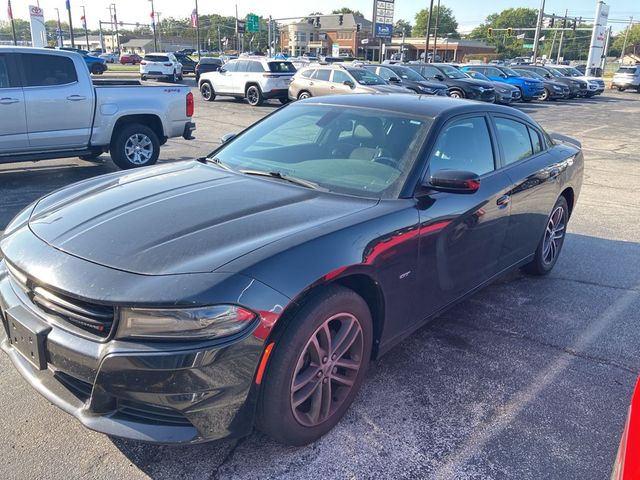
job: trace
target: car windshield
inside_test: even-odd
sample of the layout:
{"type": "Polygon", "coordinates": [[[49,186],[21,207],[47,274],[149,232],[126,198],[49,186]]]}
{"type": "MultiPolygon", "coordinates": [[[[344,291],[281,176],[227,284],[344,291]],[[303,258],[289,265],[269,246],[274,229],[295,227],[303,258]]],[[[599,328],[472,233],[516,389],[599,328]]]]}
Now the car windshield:
{"type": "Polygon", "coordinates": [[[212,162],[239,172],[245,171],[249,174],[263,173],[273,177],[267,181],[281,181],[288,178],[332,192],[371,198],[397,198],[408,175],[414,164],[431,124],[431,120],[416,115],[410,116],[399,113],[374,109],[315,104],[291,104],[251,127],[209,156],[212,162]]]}
{"type": "Polygon", "coordinates": [[[502,72],[511,77],[518,77],[519,75],[516,71],[508,67],[503,67],[501,68],[502,72]]]}
{"type": "Polygon", "coordinates": [[[424,81],[425,79],[420,75],[416,72],[410,68],[406,67],[395,67],[390,69],[403,79],[414,81],[424,81]]]}
{"type": "Polygon", "coordinates": [[[296,68],[291,62],[279,61],[277,62],[268,62],[269,70],[274,73],[296,73],[296,68]]]}
{"type": "Polygon", "coordinates": [[[516,70],[519,74],[521,76],[533,78],[539,80],[545,80],[544,77],[533,71],[525,70],[527,71],[520,70],[516,70]]]}
{"type": "Polygon", "coordinates": [[[558,70],[554,68],[548,68],[548,71],[555,77],[562,77],[566,76],[565,74],[558,70]]]}
{"type": "Polygon", "coordinates": [[[364,85],[385,85],[386,81],[378,75],[374,73],[362,68],[356,69],[348,69],[349,72],[359,84],[364,85]]]}
{"type": "Polygon", "coordinates": [[[576,77],[580,77],[584,75],[579,71],[576,69],[571,67],[568,67],[563,69],[563,71],[567,73],[569,76],[576,77]]]}
{"type": "Polygon", "coordinates": [[[454,79],[458,79],[469,78],[459,70],[457,68],[446,65],[444,65],[440,67],[440,69],[448,78],[454,79]]]}

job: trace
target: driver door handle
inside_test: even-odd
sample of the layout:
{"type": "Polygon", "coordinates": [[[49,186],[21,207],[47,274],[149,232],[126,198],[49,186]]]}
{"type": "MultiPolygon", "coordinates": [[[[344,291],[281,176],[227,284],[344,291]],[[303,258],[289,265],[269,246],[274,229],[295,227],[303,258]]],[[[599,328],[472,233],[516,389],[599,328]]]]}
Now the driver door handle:
{"type": "Polygon", "coordinates": [[[72,95],[65,98],[70,101],[81,101],[86,99],[86,97],[85,96],[77,95],[72,95]]]}
{"type": "Polygon", "coordinates": [[[7,105],[17,103],[19,102],[19,99],[15,98],[5,97],[1,98],[0,99],[0,104],[7,105]]]}

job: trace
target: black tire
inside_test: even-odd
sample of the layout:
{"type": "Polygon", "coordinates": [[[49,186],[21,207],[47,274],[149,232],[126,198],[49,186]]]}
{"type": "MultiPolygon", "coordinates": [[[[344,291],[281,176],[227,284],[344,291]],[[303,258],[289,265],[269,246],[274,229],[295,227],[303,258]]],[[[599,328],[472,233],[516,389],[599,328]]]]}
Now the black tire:
{"type": "Polygon", "coordinates": [[[144,75],[141,75],[141,79],[142,81],[146,81],[147,79],[148,78],[144,75]]]}
{"type": "Polygon", "coordinates": [[[169,77],[169,81],[172,83],[177,83],[179,78],[176,71],[174,69],[172,76],[169,77]]]}
{"type": "Polygon", "coordinates": [[[210,82],[206,81],[200,85],[200,91],[202,98],[206,101],[214,101],[216,96],[213,88],[210,82]]]}
{"type": "MultiPolygon", "coordinates": [[[[274,348],[262,381],[262,387],[258,407],[257,425],[260,430],[280,442],[291,445],[305,445],[319,439],[336,425],[352,403],[365,377],[370,362],[373,333],[371,314],[365,301],[353,291],[340,286],[331,286],[309,300],[291,321],[274,348]],[[313,349],[311,339],[325,331],[321,327],[326,323],[339,339],[344,323],[337,323],[340,327],[333,331],[332,323],[327,322],[333,318],[340,318],[341,314],[357,320],[343,331],[349,334],[342,338],[356,338],[350,345],[357,346],[358,355],[350,353],[348,358],[331,355],[322,348],[313,349]],[[313,425],[304,425],[299,418],[309,418],[302,410],[309,408],[311,416],[313,401],[322,402],[322,396],[329,387],[329,407],[325,418],[313,425]],[[294,391],[294,380],[303,376],[308,370],[317,372],[304,382],[305,387],[294,391]],[[294,397],[309,386],[307,400],[293,408],[294,397]],[[318,358],[327,353],[316,368],[311,357],[304,356],[311,348],[318,353],[318,358]],[[358,364],[357,368],[334,367],[334,360],[338,363],[346,361],[358,364]],[[353,382],[349,388],[334,378],[341,377],[353,382]],[[319,387],[320,399],[316,398],[319,387]],[[359,330],[352,334],[359,325],[359,330]]],[[[319,417],[323,416],[321,408],[319,417]]]]}
{"type": "Polygon", "coordinates": [[[159,155],[160,145],[158,137],[154,131],[148,126],[136,123],[132,123],[124,126],[115,133],[110,146],[110,152],[113,162],[122,169],[129,169],[152,165],[156,163],[159,155]],[[136,142],[145,145],[144,154],[140,152],[131,151],[135,146],[136,142]],[[150,144],[145,143],[147,138],[150,142],[150,144]],[[148,159],[146,155],[150,151],[148,159]]]}
{"type": "Polygon", "coordinates": [[[178,81],[182,82],[183,80],[183,74],[181,73],[178,77],[178,81]]]}
{"type": "Polygon", "coordinates": [[[264,98],[262,93],[260,89],[257,85],[251,85],[246,89],[245,96],[248,103],[252,106],[259,106],[263,104],[264,98]]]}
{"type": "Polygon", "coordinates": [[[464,91],[456,88],[449,90],[449,96],[453,98],[459,98],[463,99],[466,98],[464,91]]]}
{"type": "Polygon", "coordinates": [[[625,88],[623,87],[617,87],[617,90],[621,92],[625,91],[625,88]]]}
{"type": "Polygon", "coordinates": [[[306,91],[301,91],[298,95],[298,100],[302,100],[307,98],[311,98],[312,96],[310,92],[306,91]]]}
{"type": "Polygon", "coordinates": [[[547,101],[551,100],[551,94],[548,88],[545,87],[544,89],[544,93],[539,97],[537,98],[541,101],[547,101]]]}
{"type": "Polygon", "coordinates": [[[94,65],[93,65],[91,69],[91,73],[95,75],[101,75],[103,72],[102,68],[98,65],[96,64],[94,65]]]}
{"type": "Polygon", "coordinates": [[[548,274],[554,267],[560,254],[564,242],[569,215],[569,210],[567,202],[564,196],[560,196],[556,202],[545,224],[545,230],[539,243],[536,249],[534,257],[531,262],[523,266],[522,269],[526,274],[541,276],[548,274]],[[552,226],[550,232],[550,225],[555,222],[556,228],[559,224],[553,220],[558,209],[562,209],[562,213],[558,220],[562,222],[561,236],[555,240],[555,247],[552,248],[553,252],[553,256],[550,260],[546,249],[549,244],[550,238],[556,234],[552,226]]]}

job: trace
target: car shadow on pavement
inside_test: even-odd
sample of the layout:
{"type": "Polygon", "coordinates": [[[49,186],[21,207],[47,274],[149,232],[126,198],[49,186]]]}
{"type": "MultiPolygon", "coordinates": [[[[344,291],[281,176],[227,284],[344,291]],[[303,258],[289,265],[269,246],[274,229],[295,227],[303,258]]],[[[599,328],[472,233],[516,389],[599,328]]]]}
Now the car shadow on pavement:
{"type": "Polygon", "coordinates": [[[617,241],[569,233],[556,269],[546,277],[529,277],[517,271],[507,275],[429,323],[377,361],[370,372],[355,403],[334,430],[312,445],[296,448],[279,445],[258,432],[239,440],[224,440],[193,446],[168,447],[111,439],[115,446],[138,468],[153,478],[379,478],[539,478],[541,473],[546,478],[603,478],[609,475],[627,410],[630,392],[640,368],[637,352],[640,347],[640,243],[617,241]]]}

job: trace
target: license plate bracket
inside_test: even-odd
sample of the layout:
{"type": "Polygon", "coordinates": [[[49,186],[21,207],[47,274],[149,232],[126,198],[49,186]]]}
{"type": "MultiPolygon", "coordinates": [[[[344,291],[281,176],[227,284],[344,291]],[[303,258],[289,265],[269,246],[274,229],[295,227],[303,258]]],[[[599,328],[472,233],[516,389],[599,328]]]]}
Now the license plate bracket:
{"type": "Polygon", "coordinates": [[[27,315],[22,315],[19,320],[10,309],[6,313],[7,330],[10,344],[28,361],[36,368],[44,371],[47,367],[47,357],[45,344],[47,335],[51,329],[49,325],[32,318],[27,315]]]}

